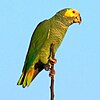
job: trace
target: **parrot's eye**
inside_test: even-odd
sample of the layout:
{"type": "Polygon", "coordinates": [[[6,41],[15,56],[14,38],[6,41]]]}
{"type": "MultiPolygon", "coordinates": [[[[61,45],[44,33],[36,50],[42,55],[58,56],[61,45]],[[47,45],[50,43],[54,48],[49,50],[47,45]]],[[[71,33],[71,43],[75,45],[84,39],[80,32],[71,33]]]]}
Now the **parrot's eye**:
{"type": "Polygon", "coordinates": [[[75,14],[76,13],[73,9],[72,13],[75,14]]]}

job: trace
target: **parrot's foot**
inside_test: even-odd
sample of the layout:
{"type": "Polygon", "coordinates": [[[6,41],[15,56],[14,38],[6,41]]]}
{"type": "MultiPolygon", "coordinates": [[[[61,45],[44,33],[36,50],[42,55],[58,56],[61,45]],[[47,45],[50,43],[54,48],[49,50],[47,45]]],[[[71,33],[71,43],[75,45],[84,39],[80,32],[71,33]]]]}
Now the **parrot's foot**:
{"type": "Polygon", "coordinates": [[[55,73],[54,67],[53,69],[52,67],[57,61],[58,60],[54,58],[50,58],[49,62],[51,67],[50,68],[49,70],[50,70],[49,76],[51,77],[55,75],[56,71],[55,73]]]}
{"type": "Polygon", "coordinates": [[[55,75],[56,73],[56,72],[53,68],[52,70],[50,69],[49,77],[50,76],[51,77],[55,75]]]}
{"type": "Polygon", "coordinates": [[[48,71],[50,70],[50,66],[52,65],[48,64],[45,64],[44,67],[45,70],[48,71]]]}
{"type": "Polygon", "coordinates": [[[54,65],[57,61],[57,59],[55,57],[54,59],[52,58],[51,57],[49,61],[51,65],[54,65]]]}
{"type": "MultiPolygon", "coordinates": [[[[57,61],[58,60],[54,58],[53,60],[51,57],[47,64],[44,65],[44,69],[47,71],[49,71],[49,69],[51,74],[51,67],[51,66],[55,64],[57,61]]],[[[54,70],[52,73],[55,72],[54,70]]]]}

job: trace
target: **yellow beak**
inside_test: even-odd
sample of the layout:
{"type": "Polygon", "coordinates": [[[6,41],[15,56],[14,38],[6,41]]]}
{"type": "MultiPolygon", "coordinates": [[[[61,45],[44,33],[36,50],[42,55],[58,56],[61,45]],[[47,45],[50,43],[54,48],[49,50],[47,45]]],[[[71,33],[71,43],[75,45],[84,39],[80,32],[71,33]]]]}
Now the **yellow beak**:
{"type": "Polygon", "coordinates": [[[82,20],[82,19],[80,15],[79,15],[77,16],[76,16],[73,22],[75,23],[79,23],[80,24],[82,20]]]}

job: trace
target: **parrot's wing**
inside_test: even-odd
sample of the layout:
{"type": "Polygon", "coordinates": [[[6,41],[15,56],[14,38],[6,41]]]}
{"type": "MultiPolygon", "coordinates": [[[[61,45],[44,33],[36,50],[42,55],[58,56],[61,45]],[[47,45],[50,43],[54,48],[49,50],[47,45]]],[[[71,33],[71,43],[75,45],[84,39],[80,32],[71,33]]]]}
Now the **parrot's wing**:
{"type": "Polygon", "coordinates": [[[49,20],[44,20],[44,21],[39,23],[34,32],[31,38],[31,40],[27,54],[25,61],[23,70],[26,69],[26,70],[29,69],[30,65],[31,66],[35,59],[37,55],[44,43],[47,38],[49,31],[49,20]]]}

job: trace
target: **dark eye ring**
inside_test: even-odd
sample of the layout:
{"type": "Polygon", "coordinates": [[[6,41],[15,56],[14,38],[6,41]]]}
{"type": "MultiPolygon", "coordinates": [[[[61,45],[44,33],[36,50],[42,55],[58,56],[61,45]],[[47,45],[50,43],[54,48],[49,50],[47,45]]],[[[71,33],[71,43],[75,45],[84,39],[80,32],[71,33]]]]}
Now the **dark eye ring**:
{"type": "Polygon", "coordinates": [[[75,13],[74,9],[72,12],[73,13],[75,13]]]}

